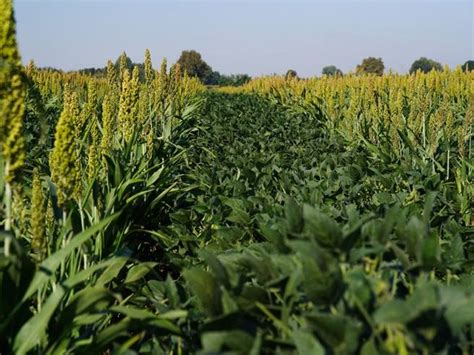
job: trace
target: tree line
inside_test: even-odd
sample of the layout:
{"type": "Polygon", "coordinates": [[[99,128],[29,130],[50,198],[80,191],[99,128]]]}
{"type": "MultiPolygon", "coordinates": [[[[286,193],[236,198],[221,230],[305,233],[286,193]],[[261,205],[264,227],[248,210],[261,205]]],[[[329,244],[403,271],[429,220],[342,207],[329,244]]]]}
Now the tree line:
{"type": "MultiPolygon", "coordinates": [[[[361,64],[357,65],[355,73],[361,75],[366,74],[383,75],[385,68],[382,58],[369,57],[362,60],[361,64]]],[[[413,62],[408,73],[413,74],[419,71],[427,73],[433,70],[437,71],[441,71],[443,68],[442,64],[434,60],[425,57],[421,57],[413,62]]],[[[333,65],[323,67],[322,71],[322,75],[333,76],[343,75],[343,73],[340,69],[333,65]]],[[[474,60],[467,60],[461,67],[463,71],[469,71],[474,70],[474,60]]],[[[297,72],[291,69],[286,74],[286,78],[293,77],[297,77],[297,72]]]]}
{"type": "MultiPolygon", "coordinates": [[[[226,75],[213,70],[211,66],[203,59],[201,54],[194,50],[183,50],[177,62],[188,75],[199,78],[203,84],[211,86],[239,86],[244,84],[251,80],[251,76],[247,74],[236,74],[226,75]]],[[[385,70],[385,66],[382,58],[373,57],[369,57],[364,59],[355,69],[355,74],[360,75],[369,74],[382,76],[385,70]]],[[[425,73],[432,71],[441,71],[443,68],[442,64],[432,59],[421,57],[412,63],[409,73],[412,74],[418,71],[425,73]]],[[[322,70],[322,75],[329,76],[341,76],[345,74],[340,69],[333,65],[327,65],[322,70]]],[[[97,76],[105,75],[107,68],[87,68],[79,70],[79,72],[97,76]]],[[[141,77],[144,76],[144,69],[142,63],[133,63],[131,59],[123,53],[126,59],[126,63],[130,70],[137,65],[141,77]]],[[[469,71],[474,70],[474,60],[468,60],[462,66],[463,71],[469,71]]],[[[286,79],[298,78],[297,72],[290,68],[285,75],[286,79]]],[[[119,67],[119,58],[114,65],[119,67]]]]}
{"type": "MultiPolygon", "coordinates": [[[[213,70],[202,58],[201,54],[194,50],[190,50],[188,51],[183,51],[177,62],[183,70],[183,74],[185,71],[189,76],[199,78],[203,84],[213,86],[239,86],[244,84],[251,80],[251,76],[247,74],[234,74],[226,75],[213,70]]],[[[144,63],[135,63],[130,59],[124,51],[115,63],[115,67],[118,71],[121,57],[125,58],[125,67],[130,71],[135,67],[137,67],[139,71],[141,81],[145,74],[144,63]]],[[[96,76],[106,76],[107,71],[107,67],[97,68],[92,68],[94,67],[77,70],[80,73],[96,76]]],[[[51,70],[52,68],[44,68],[51,70]]]]}

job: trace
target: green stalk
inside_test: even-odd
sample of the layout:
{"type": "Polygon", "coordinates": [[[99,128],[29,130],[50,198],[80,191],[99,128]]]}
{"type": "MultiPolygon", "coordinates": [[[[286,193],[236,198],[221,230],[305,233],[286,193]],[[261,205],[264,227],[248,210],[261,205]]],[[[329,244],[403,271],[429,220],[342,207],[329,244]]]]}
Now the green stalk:
{"type": "MultiPolygon", "coordinates": [[[[95,244],[94,254],[101,260],[102,258],[103,238],[104,238],[103,233],[104,232],[100,231],[97,236],[95,244]]],[[[93,213],[94,221],[94,225],[99,220],[97,207],[95,206],[94,205],[93,213]]]]}
{"type": "MultiPolygon", "coordinates": [[[[67,219],[66,212],[63,208],[62,223],[62,238],[61,245],[62,243],[62,248],[64,248],[66,244],[66,232],[65,228],[67,219]]],[[[65,271],[65,261],[63,260],[61,261],[60,270],[60,274],[61,276],[64,275],[65,271]]]]}
{"type": "MultiPolygon", "coordinates": [[[[12,198],[12,191],[10,183],[6,183],[5,186],[5,211],[6,215],[5,224],[5,231],[9,232],[11,229],[11,218],[12,212],[11,214],[12,198]]],[[[8,233],[5,239],[4,252],[4,254],[7,258],[10,254],[10,248],[12,240],[10,234],[8,233]]],[[[7,165],[7,169],[5,170],[8,170],[8,162],[7,165]]]]}
{"type": "MultiPolygon", "coordinates": [[[[469,145],[468,143],[469,148],[468,153],[469,162],[471,162],[472,152],[472,127],[470,127],[469,132],[469,145]]],[[[469,164],[468,167],[468,176],[471,176],[471,168],[469,164]]]]}
{"type": "Polygon", "coordinates": [[[423,119],[422,132],[423,144],[423,148],[426,149],[426,115],[424,115],[423,119]]]}
{"type": "Polygon", "coordinates": [[[450,150],[448,146],[447,150],[448,148],[447,155],[447,171],[446,180],[449,180],[450,170],[450,150]]]}
{"type": "Polygon", "coordinates": [[[82,201],[83,200],[79,199],[78,204],[80,217],[81,223],[81,228],[83,232],[85,229],[84,215],[82,201]]]}
{"type": "MultiPolygon", "coordinates": [[[[80,217],[81,223],[81,230],[84,231],[85,229],[85,221],[83,208],[82,201],[83,200],[79,199],[78,204],[80,217]]],[[[87,269],[88,267],[88,262],[87,253],[85,247],[83,246],[82,248],[84,252],[83,255],[84,268],[87,269]]]]}

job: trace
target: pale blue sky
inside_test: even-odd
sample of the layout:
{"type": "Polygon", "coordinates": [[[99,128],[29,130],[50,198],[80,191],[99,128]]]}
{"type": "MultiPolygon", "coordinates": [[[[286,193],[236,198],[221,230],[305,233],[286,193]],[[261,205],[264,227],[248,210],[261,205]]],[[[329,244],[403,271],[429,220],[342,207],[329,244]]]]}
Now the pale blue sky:
{"type": "Polygon", "coordinates": [[[416,0],[406,1],[384,0],[346,1],[342,0],[324,1],[218,0],[212,1],[186,0],[180,1],[154,0],[90,1],[82,0],[16,0],[15,4],[19,44],[24,63],[33,58],[39,66],[52,66],[67,70],[88,67],[104,66],[108,58],[115,59],[123,49],[135,62],[142,61],[145,48],[150,48],[155,66],[159,66],[162,56],[174,63],[183,49],[196,49],[211,66],[222,73],[248,73],[252,75],[283,73],[290,68],[294,69],[302,76],[319,75],[323,66],[333,64],[346,72],[351,70],[367,56],[382,57],[387,68],[406,73],[413,61],[423,55],[452,66],[474,58],[474,1],[444,1],[416,0]]]}

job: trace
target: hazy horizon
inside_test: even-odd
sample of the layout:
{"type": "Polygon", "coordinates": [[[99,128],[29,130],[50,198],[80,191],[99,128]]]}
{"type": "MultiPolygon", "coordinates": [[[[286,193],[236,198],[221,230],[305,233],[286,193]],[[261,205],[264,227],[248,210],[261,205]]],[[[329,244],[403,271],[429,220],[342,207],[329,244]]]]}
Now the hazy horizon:
{"type": "Polygon", "coordinates": [[[155,68],[165,56],[169,62],[176,62],[182,50],[196,49],[213,69],[222,73],[246,73],[254,76],[276,73],[281,74],[290,69],[296,70],[300,76],[318,76],[325,65],[335,65],[345,72],[352,71],[366,56],[382,57],[387,71],[407,72],[413,61],[421,57],[427,57],[452,67],[474,58],[474,6],[472,1],[332,1],[298,1],[294,2],[261,0],[249,1],[124,1],[49,1],[17,0],[15,4],[18,38],[22,59],[26,64],[31,58],[41,67],[52,67],[67,70],[104,66],[108,59],[115,60],[123,50],[135,62],[142,62],[145,49],[150,48],[155,68]]]}

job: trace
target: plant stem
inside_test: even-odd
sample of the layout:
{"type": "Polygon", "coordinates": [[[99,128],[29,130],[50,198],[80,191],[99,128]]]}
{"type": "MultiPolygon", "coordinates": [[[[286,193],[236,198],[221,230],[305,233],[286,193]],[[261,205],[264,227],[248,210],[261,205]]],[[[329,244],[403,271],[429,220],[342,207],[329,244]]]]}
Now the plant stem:
{"type": "MultiPolygon", "coordinates": [[[[5,211],[6,215],[5,222],[5,231],[7,232],[11,231],[11,219],[12,193],[11,184],[6,182],[5,187],[5,211]]],[[[7,258],[10,254],[10,248],[12,240],[11,241],[11,236],[8,232],[5,240],[4,250],[4,254],[7,258]]],[[[7,169],[5,170],[8,170],[8,162],[7,165],[7,169]]]]}

